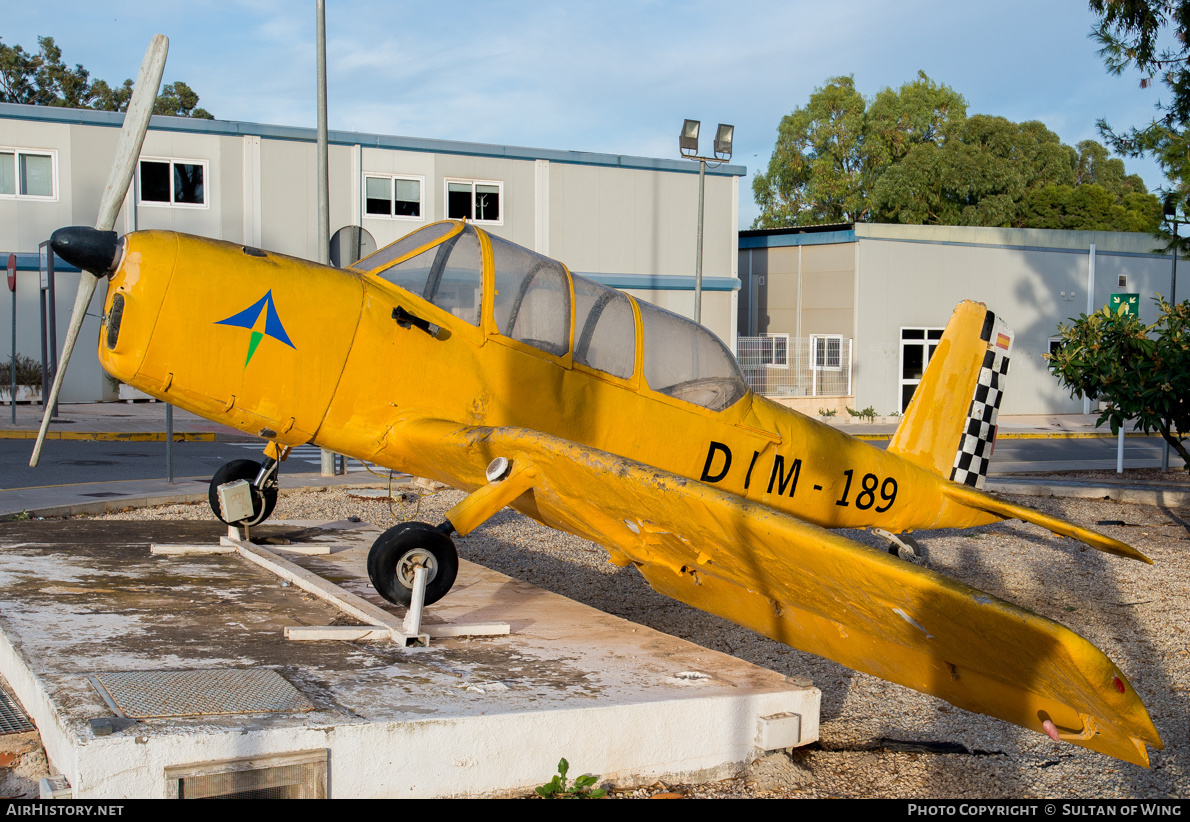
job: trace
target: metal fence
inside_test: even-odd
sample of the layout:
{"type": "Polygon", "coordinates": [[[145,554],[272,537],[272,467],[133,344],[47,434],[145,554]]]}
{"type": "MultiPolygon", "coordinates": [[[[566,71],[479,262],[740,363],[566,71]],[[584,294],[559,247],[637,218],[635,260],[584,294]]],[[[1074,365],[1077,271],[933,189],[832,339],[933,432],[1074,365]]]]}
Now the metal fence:
{"type": "Polygon", "coordinates": [[[737,337],[737,357],[751,388],[758,393],[770,396],[851,396],[852,340],[838,336],[812,336],[808,338],[794,338],[781,334],[756,337],[737,337]]]}

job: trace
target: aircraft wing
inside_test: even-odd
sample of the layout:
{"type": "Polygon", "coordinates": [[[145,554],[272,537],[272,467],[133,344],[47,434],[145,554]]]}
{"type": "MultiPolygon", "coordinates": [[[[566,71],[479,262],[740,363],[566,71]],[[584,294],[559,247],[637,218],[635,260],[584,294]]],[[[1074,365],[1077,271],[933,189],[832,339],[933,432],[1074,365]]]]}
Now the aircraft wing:
{"type": "Polygon", "coordinates": [[[512,506],[542,522],[606,546],[617,565],[635,564],[655,590],[748,627],[781,642],[861,671],[938,697],[970,711],[991,715],[1042,733],[1046,719],[1070,742],[1148,767],[1146,744],[1164,747],[1139,697],[1118,667],[1095,646],[1063,626],[973,588],[811,524],[678,475],[531,430],[466,426],[442,421],[409,420],[392,431],[404,453],[416,455],[413,469],[477,489],[487,483],[482,470],[494,457],[507,457],[515,471],[531,471],[531,486],[512,506]]]}

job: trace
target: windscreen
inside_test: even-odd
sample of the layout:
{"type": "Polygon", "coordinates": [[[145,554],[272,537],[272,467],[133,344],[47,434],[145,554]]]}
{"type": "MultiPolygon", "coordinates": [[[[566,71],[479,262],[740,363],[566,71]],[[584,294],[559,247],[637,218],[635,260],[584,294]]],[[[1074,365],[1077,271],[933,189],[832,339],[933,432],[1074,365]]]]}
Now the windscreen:
{"type": "Polygon", "coordinates": [[[378,276],[430,302],[457,317],[478,326],[480,322],[482,299],[482,263],[479,243],[474,228],[466,226],[463,232],[409,259],[378,272],[378,276]]]}
{"type": "Polygon", "coordinates": [[[375,272],[391,262],[415,250],[444,236],[457,228],[458,222],[440,222],[419,229],[388,245],[366,258],[355,263],[350,267],[356,270],[375,272]]]}
{"type": "Polygon", "coordinates": [[[718,338],[708,330],[692,321],[648,303],[638,301],[641,313],[644,341],[644,376],[650,388],[664,394],[716,411],[729,407],[745,395],[749,388],[736,360],[718,338]]]}

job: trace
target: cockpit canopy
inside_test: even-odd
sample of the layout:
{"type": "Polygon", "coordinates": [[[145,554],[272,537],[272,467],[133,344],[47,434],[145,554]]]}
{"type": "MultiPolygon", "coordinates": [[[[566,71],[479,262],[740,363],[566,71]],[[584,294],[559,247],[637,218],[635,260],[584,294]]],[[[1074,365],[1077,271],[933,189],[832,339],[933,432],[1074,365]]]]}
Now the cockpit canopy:
{"type": "Polygon", "coordinates": [[[448,221],[426,226],[351,266],[390,283],[473,325],[483,327],[485,314],[490,313],[494,332],[561,359],[572,353],[574,363],[629,381],[635,373],[637,347],[643,344],[643,382],[652,390],[716,411],[730,407],[749,390],[735,358],[714,334],[690,320],[583,277],[573,275],[559,262],[485,232],[491,248],[491,294],[485,294],[480,231],[470,224],[448,221]],[[640,334],[633,309],[634,301],[640,311],[640,334]]]}

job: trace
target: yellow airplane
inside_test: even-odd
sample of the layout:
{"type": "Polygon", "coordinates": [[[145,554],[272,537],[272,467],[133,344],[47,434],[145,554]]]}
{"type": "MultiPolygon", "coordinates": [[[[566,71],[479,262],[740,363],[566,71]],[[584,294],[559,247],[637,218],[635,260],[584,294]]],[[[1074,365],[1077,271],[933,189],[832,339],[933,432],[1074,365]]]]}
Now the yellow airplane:
{"type": "Polygon", "coordinates": [[[1013,333],[981,303],[959,305],[886,452],[750,392],[732,353],[708,330],[684,318],[571,273],[563,265],[463,222],[446,221],[423,227],[345,270],[248,247],[165,231],[139,231],[117,238],[102,207],[99,226],[55,231],[53,249],[85,271],[63,357],[68,357],[98,276],[110,277],[97,352],[107,373],[164,401],[268,440],[263,461],[233,461],[211,479],[212,508],[221,519],[217,487],[244,478],[254,491],[253,525],[266,519],[276,502],[277,465],[294,445],[308,443],[469,491],[440,524],[404,523],[384,532],[370,551],[367,572],[380,594],[393,603],[409,603],[415,566],[428,569],[427,604],[448,594],[459,564],[450,533],[468,534],[505,506],[606,547],[614,564],[635,566],[656,590],[800,649],[983,713],[1143,766],[1161,738],[1124,673],[1095,646],[1053,621],[828,530],[872,527],[890,536],[929,528],[963,528],[1017,517],[1123,557],[1148,561],[1127,544],[980,492],[994,438],[1013,333]]]}

